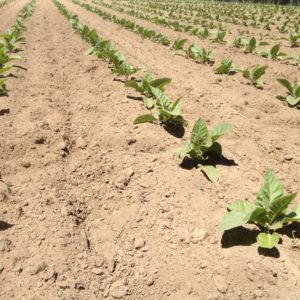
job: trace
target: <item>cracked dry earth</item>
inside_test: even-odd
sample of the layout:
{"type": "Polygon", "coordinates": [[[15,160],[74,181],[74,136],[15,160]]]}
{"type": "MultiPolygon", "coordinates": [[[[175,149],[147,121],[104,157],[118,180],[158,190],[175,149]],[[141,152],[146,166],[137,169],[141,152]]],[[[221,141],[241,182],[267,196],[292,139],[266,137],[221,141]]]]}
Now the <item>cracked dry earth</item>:
{"type": "MultiPolygon", "coordinates": [[[[26,21],[26,42],[19,67],[12,70],[15,77],[8,78],[9,97],[0,98],[0,110],[9,108],[9,112],[0,116],[1,179],[0,184],[0,299],[6,299],[217,299],[299,299],[300,272],[299,239],[284,236],[277,257],[261,255],[246,233],[240,232],[230,236],[222,235],[217,226],[225,213],[227,205],[240,196],[254,200],[265,168],[271,167],[282,181],[288,192],[299,190],[300,143],[299,110],[290,108],[273,99],[270,89],[259,91],[240,82],[225,78],[221,81],[208,68],[173,55],[171,51],[101,19],[66,0],[61,1],[83,21],[96,29],[100,36],[110,39],[132,64],[142,66],[158,77],[171,76],[173,81],[168,93],[173,96],[183,96],[184,115],[192,124],[200,115],[211,125],[226,121],[235,124],[235,129],[222,141],[225,156],[236,165],[219,165],[220,181],[215,184],[209,183],[197,169],[181,169],[172,152],[190,135],[190,125],[184,138],[178,139],[159,127],[149,124],[134,126],[132,122],[136,116],[145,113],[144,105],[130,97],[135,95],[112,75],[106,63],[84,54],[88,47],[50,0],[37,0],[34,14],[26,21]]],[[[14,22],[18,12],[27,2],[15,0],[0,10],[0,28],[2,32],[14,22]]],[[[279,70],[280,66],[271,62],[273,70],[279,70]]],[[[299,232],[299,225],[295,224],[295,236],[299,232]]]]}

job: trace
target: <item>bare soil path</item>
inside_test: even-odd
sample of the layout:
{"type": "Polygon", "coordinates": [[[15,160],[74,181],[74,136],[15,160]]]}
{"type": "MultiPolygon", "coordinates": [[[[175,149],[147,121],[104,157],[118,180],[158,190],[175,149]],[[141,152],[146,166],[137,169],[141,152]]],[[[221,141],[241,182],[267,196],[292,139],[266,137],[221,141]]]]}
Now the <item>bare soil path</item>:
{"type": "Polygon", "coordinates": [[[170,55],[170,51],[148,41],[142,41],[135,35],[106,22],[67,1],[63,1],[82,21],[94,26],[103,38],[110,38],[132,63],[144,67],[158,76],[172,76],[174,90],[168,89],[168,95],[184,97],[185,116],[191,121],[185,139],[189,136],[193,121],[202,116],[213,125],[222,121],[231,121],[237,128],[223,140],[225,157],[235,161],[236,166],[219,165],[221,181],[214,185],[209,183],[199,171],[180,168],[172,151],[183,142],[156,125],[132,126],[133,119],[146,111],[141,102],[128,98],[135,93],[124,88],[123,82],[114,79],[105,63],[83,54],[89,46],[80,38],[50,0],[37,0],[35,12],[27,21],[26,43],[20,65],[28,70],[14,69],[16,77],[9,80],[9,98],[1,98],[1,107],[10,107],[10,113],[1,116],[0,147],[0,203],[0,299],[196,299],[298,299],[299,281],[299,240],[284,236],[279,258],[260,255],[243,232],[245,245],[234,245],[232,237],[223,237],[217,226],[225,212],[226,205],[239,197],[254,198],[266,166],[272,167],[280,177],[288,191],[297,191],[299,184],[299,111],[291,109],[271,98],[267,89],[262,98],[258,91],[237,81],[233,94],[231,82],[207,72],[207,67],[197,65],[180,57],[170,55]]]}

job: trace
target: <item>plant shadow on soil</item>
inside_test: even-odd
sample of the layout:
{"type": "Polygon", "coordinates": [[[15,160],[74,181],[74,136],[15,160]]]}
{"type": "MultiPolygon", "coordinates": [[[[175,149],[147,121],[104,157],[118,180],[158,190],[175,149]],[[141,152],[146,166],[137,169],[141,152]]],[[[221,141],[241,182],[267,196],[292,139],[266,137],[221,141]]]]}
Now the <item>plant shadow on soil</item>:
{"type": "Polygon", "coordinates": [[[4,221],[1,221],[0,219],[0,231],[3,231],[8,229],[14,226],[12,225],[14,224],[10,224],[4,221]]]}
{"type": "Polygon", "coordinates": [[[10,113],[10,109],[8,108],[3,108],[5,109],[0,109],[0,116],[4,116],[5,114],[9,114],[10,113]]]}
{"type": "Polygon", "coordinates": [[[177,138],[181,138],[183,137],[185,133],[185,128],[181,125],[171,124],[167,124],[163,126],[163,129],[167,132],[173,136],[177,138]]]}
{"type": "Polygon", "coordinates": [[[143,97],[141,96],[127,96],[127,98],[132,100],[141,101],[143,100],[143,97]]]}
{"type": "MultiPolygon", "coordinates": [[[[227,157],[221,156],[218,160],[210,159],[204,162],[203,164],[206,165],[215,165],[234,166],[238,166],[238,164],[233,160],[225,158],[227,157]]],[[[190,170],[194,168],[199,168],[198,165],[199,163],[194,159],[190,159],[192,158],[185,157],[181,164],[180,165],[181,168],[188,170],[190,170]]]]}
{"type": "MultiPolygon", "coordinates": [[[[248,229],[244,227],[238,227],[230,230],[224,231],[221,241],[222,248],[228,248],[236,246],[249,246],[256,243],[256,237],[260,231],[253,229],[255,230],[248,229]]],[[[285,235],[293,239],[300,239],[300,225],[299,221],[289,225],[278,231],[280,234],[285,235]]],[[[258,253],[261,255],[276,258],[280,258],[280,253],[277,248],[267,249],[258,247],[258,253]]],[[[279,244],[283,243],[281,240],[279,244]]]]}

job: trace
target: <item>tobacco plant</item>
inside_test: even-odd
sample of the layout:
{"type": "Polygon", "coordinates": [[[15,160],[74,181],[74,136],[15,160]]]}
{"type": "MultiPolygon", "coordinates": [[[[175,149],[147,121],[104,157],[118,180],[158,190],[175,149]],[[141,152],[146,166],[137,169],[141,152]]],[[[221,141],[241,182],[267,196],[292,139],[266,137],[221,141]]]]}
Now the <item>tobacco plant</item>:
{"type": "Polygon", "coordinates": [[[223,57],[220,64],[217,68],[216,66],[215,73],[218,74],[225,74],[229,75],[234,74],[237,72],[237,67],[233,64],[232,60],[226,57],[223,57]]]}
{"type": "Polygon", "coordinates": [[[114,65],[112,69],[112,72],[116,74],[125,76],[126,78],[126,82],[128,79],[128,77],[134,74],[140,70],[140,68],[134,67],[130,65],[127,61],[123,61],[118,65],[114,65]]]}
{"type": "Polygon", "coordinates": [[[275,60],[283,60],[287,55],[286,53],[280,52],[280,47],[282,47],[278,44],[277,44],[273,46],[270,51],[266,50],[264,50],[259,53],[261,56],[275,60]]]}
{"type": "Polygon", "coordinates": [[[277,100],[278,99],[282,101],[286,101],[290,106],[295,106],[299,104],[300,104],[300,83],[293,83],[295,84],[290,83],[287,79],[277,79],[278,82],[288,90],[288,95],[286,96],[277,96],[277,100]]]}
{"type": "Polygon", "coordinates": [[[134,124],[139,124],[148,122],[153,123],[165,125],[187,126],[187,122],[181,115],[181,107],[180,98],[174,102],[170,102],[169,97],[164,94],[159,88],[151,87],[151,92],[154,97],[156,101],[156,109],[153,115],[149,114],[146,114],[138,117],[134,120],[134,124]]]}
{"type": "Polygon", "coordinates": [[[214,61],[212,57],[212,51],[208,50],[206,50],[203,48],[198,47],[197,45],[193,43],[194,44],[190,45],[186,52],[188,58],[191,58],[197,62],[204,64],[212,64],[214,61]]]}
{"type": "Polygon", "coordinates": [[[219,29],[216,34],[216,35],[213,40],[215,42],[223,44],[227,42],[225,40],[226,31],[222,30],[219,29]]]}
{"type": "Polygon", "coordinates": [[[187,39],[183,39],[179,38],[175,40],[171,48],[176,51],[177,54],[184,54],[183,45],[184,47],[184,45],[187,41],[187,39]]]}
{"type": "Polygon", "coordinates": [[[269,67],[267,66],[255,65],[257,66],[253,67],[250,71],[248,68],[239,70],[242,74],[244,78],[248,79],[252,85],[259,88],[263,88],[264,83],[263,82],[263,81],[259,79],[264,75],[266,70],[269,67]]]}
{"type": "Polygon", "coordinates": [[[144,103],[146,107],[150,109],[154,106],[154,102],[153,98],[156,96],[153,93],[153,92],[152,88],[156,88],[163,92],[166,86],[167,85],[171,83],[171,79],[169,78],[159,78],[154,80],[151,74],[147,73],[142,77],[140,85],[136,80],[131,80],[126,82],[124,86],[129,87],[134,89],[145,96],[144,103]]]}
{"type": "Polygon", "coordinates": [[[191,138],[188,142],[181,147],[176,150],[176,156],[182,160],[186,157],[189,157],[197,162],[200,169],[207,177],[210,181],[215,182],[218,180],[218,176],[215,163],[222,155],[222,148],[221,144],[217,142],[218,139],[230,131],[233,127],[233,125],[226,123],[220,124],[216,126],[209,132],[207,127],[204,121],[200,117],[194,126],[192,131],[191,138]]]}
{"type": "Polygon", "coordinates": [[[22,49],[18,47],[17,43],[25,43],[26,39],[22,35],[22,31],[20,31],[14,28],[7,30],[6,33],[0,36],[0,45],[1,45],[5,46],[10,53],[15,53],[21,51],[22,49]]]}
{"type": "Polygon", "coordinates": [[[286,39],[289,41],[291,47],[299,47],[300,43],[299,41],[300,37],[300,33],[298,31],[294,30],[295,31],[291,31],[289,35],[289,38],[286,39]]]}
{"type": "Polygon", "coordinates": [[[219,227],[223,231],[246,225],[247,223],[256,225],[260,231],[256,238],[257,243],[260,247],[270,249],[276,247],[280,240],[280,233],[277,231],[286,225],[296,221],[300,221],[300,204],[297,204],[293,210],[288,213],[287,210],[289,205],[296,196],[296,193],[285,195],[284,194],[283,186],[273,173],[271,170],[267,170],[264,176],[264,180],[257,195],[255,205],[243,199],[238,200],[230,205],[228,208],[229,212],[225,216],[219,227]]]}

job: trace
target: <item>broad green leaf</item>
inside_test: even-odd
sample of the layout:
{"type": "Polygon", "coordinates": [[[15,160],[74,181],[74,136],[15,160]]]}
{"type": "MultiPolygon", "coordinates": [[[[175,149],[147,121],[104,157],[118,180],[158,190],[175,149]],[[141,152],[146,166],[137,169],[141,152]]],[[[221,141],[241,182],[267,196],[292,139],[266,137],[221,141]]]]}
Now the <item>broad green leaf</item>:
{"type": "Polygon", "coordinates": [[[297,204],[291,213],[287,214],[283,221],[283,223],[291,223],[296,221],[300,221],[300,204],[297,204]]]}
{"type": "Polygon", "coordinates": [[[173,115],[175,115],[179,116],[181,113],[181,107],[180,98],[176,100],[173,104],[171,108],[171,111],[173,115]]]}
{"type": "Polygon", "coordinates": [[[138,91],[139,87],[136,81],[134,80],[130,80],[125,83],[125,87],[128,87],[133,88],[138,91]]]}
{"type": "Polygon", "coordinates": [[[287,101],[289,105],[293,106],[297,105],[300,101],[300,97],[297,98],[290,95],[289,94],[286,98],[287,101]]]}
{"type": "Polygon", "coordinates": [[[0,75],[5,73],[6,72],[11,69],[11,66],[7,65],[2,68],[0,68],[0,75]]]}
{"type": "Polygon", "coordinates": [[[190,142],[185,143],[182,147],[178,148],[175,150],[175,154],[179,159],[183,160],[189,153],[192,149],[192,146],[190,142]]]}
{"type": "Polygon", "coordinates": [[[145,97],[144,100],[144,104],[146,108],[150,109],[154,107],[154,102],[153,98],[151,98],[145,97]]]}
{"type": "Polygon", "coordinates": [[[214,142],[221,137],[230,131],[234,126],[234,125],[227,123],[222,123],[224,124],[219,124],[214,127],[211,132],[212,141],[214,142]]]}
{"type": "Polygon", "coordinates": [[[277,54],[280,48],[280,46],[281,45],[278,44],[274,45],[271,49],[270,54],[271,52],[272,57],[275,57],[277,54]]]}
{"type": "Polygon", "coordinates": [[[165,86],[171,83],[171,79],[169,78],[161,78],[151,81],[151,86],[154,87],[158,88],[163,91],[165,86]]]}
{"type": "Polygon", "coordinates": [[[254,209],[253,205],[247,201],[243,199],[239,199],[228,206],[228,209],[231,211],[238,211],[243,212],[247,214],[249,213],[253,214],[252,213],[254,209]]]}
{"type": "Polygon", "coordinates": [[[150,86],[150,88],[151,92],[156,99],[162,103],[160,104],[169,104],[169,98],[158,88],[157,88],[150,86]]]}
{"type": "Polygon", "coordinates": [[[134,124],[139,124],[148,122],[153,123],[157,122],[157,120],[154,116],[149,114],[146,114],[138,117],[134,120],[134,124]]]}
{"type": "Polygon", "coordinates": [[[257,223],[262,226],[265,226],[268,221],[268,219],[267,210],[265,208],[261,207],[256,207],[253,211],[250,217],[249,221],[252,222],[257,223]]]}
{"type": "Polygon", "coordinates": [[[289,92],[292,93],[292,87],[289,81],[285,79],[281,78],[277,79],[277,81],[283,86],[288,89],[289,92]]]}
{"type": "Polygon", "coordinates": [[[212,165],[205,165],[199,164],[200,167],[202,172],[206,175],[209,180],[214,183],[218,181],[219,178],[218,175],[217,171],[216,166],[212,165]]]}
{"type": "Polygon", "coordinates": [[[280,214],[284,212],[288,207],[291,202],[296,196],[297,194],[295,193],[293,194],[292,194],[278,198],[271,202],[269,208],[269,213],[270,223],[271,223],[276,220],[276,218],[280,216],[280,214]]]}
{"type": "Polygon", "coordinates": [[[245,225],[249,220],[251,213],[248,212],[248,213],[241,211],[237,210],[233,210],[226,214],[223,220],[219,225],[219,228],[224,231],[227,230],[228,230],[245,225]]]}
{"type": "Polygon", "coordinates": [[[269,233],[259,233],[256,239],[260,247],[270,249],[274,248],[279,242],[280,238],[280,234],[279,234],[276,232],[275,232],[271,234],[269,233]]]}
{"type": "Polygon", "coordinates": [[[265,72],[268,67],[269,66],[256,66],[253,71],[253,75],[252,76],[254,81],[257,81],[261,76],[265,74],[265,72]]]}
{"type": "Polygon", "coordinates": [[[208,140],[209,136],[208,130],[205,123],[204,122],[200,117],[194,126],[192,131],[191,140],[192,143],[199,147],[203,145],[206,145],[208,140]]]}
{"type": "Polygon", "coordinates": [[[271,170],[267,170],[264,177],[264,181],[257,195],[256,204],[258,207],[262,207],[268,210],[272,202],[283,195],[283,188],[281,184],[277,178],[275,176],[271,170]]]}

